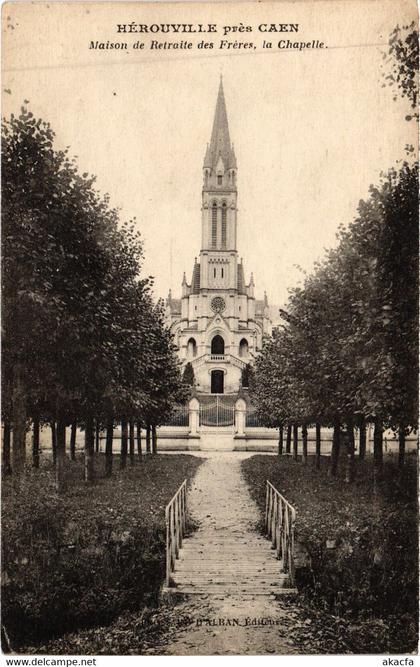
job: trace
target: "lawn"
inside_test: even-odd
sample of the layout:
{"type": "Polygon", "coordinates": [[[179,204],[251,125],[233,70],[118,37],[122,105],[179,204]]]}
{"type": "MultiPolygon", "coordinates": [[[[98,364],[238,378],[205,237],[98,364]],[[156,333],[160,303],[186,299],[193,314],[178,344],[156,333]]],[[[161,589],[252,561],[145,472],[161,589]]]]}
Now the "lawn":
{"type": "MultiPolygon", "coordinates": [[[[191,480],[203,460],[189,455],[145,456],[121,472],[116,458],[112,478],[106,479],[99,473],[93,486],[83,483],[83,461],[66,462],[68,485],[65,495],[57,496],[54,486],[54,469],[50,461],[45,462],[40,470],[29,469],[18,485],[11,478],[4,480],[2,488],[2,620],[13,648],[19,650],[26,645],[36,645],[70,631],[109,623],[122,613],[129,611],[139,612],[156,604],[164,576],[165,558],[165,536],[164,509],[184,479],[191,480]]],[[[98,471],[103,471],[103,457],[99,456],[96,463],[98,471]]]]}
{"type": "Polygon", "coordinates": [[[371,458],[357,464],[357,477],[353,486],[344,483],[344,461],[340,462],[337,478],[328,477],[328,459],[324,458],[319,472],[314,465],[314,459],[310,457],[306,466],[287,457],[278,458],[258,455],[243,461],[242,470],[251,492],[263,513],[265,509],[265,483],[267,478],[297,509],[296,538],[298,549],[304,555],[303,566],[297,573],[297,586],[314,608],[333,614],[335,618],[346,619],[345,631],[351,635],[345,640],[357,652],[409,652],[417,649],[418,568],[417,456],[409,456],[403,471],[399,470],[396,462],[390,455],[385,458],[383,477],[376,497],[373,492],[373,467],[371,458]]]}

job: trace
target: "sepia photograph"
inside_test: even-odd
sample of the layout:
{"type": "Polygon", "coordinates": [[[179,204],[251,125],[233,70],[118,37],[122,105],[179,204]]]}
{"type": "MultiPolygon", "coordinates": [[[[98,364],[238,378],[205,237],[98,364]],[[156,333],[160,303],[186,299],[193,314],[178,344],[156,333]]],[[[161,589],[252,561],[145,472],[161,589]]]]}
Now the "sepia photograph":
{"type": "Polygon", "coordinates": [[[110,656],[281,656],[281,660],[319,656],[377,656],[377,665],[414,665],[418,650],[419,535],[418,530],[418,246],[419,239],[418,116],[419,37],[417,4],[411,0],[123,1],[13,1],[2,4],[1,305],[2,336],[1,411],[1,664],[98,666],[110,656]]]}

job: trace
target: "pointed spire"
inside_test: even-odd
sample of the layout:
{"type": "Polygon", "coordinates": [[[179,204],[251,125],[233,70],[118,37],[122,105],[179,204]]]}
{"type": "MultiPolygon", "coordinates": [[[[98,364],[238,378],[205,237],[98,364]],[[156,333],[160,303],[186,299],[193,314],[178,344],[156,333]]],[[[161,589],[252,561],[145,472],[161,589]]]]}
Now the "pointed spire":
{"type": "Polygon", "coordinates": [[[186,285],[187,283],[186,278],[186,274],[184,270],[183,275],[182,285],[186,285]]]}
{"type": "Polygon", "coordinates": [[[208,167],[215,169],[220,156],[222,158],[225,172],[230,168],[236,168],[236,161],[230,139],[229,128],[223,86],[222,75],[220,81],[213,125],[210,144],[207,149],[203,167],[208,167]]]}
{"type": "Polygon", "coordinates": [[[236,169],[237,167],[236,156],[234,148],[234,144],[232,144],[229,161],[230,163],[230,168],[236,169]]]}
{"type": "Polygon", "coordinates": [[[206,152],[204,160],[204,164],[203,167],[206,168],[206,167],[211,168],[211,157],[209,145],[207,142],[206,152]]]}

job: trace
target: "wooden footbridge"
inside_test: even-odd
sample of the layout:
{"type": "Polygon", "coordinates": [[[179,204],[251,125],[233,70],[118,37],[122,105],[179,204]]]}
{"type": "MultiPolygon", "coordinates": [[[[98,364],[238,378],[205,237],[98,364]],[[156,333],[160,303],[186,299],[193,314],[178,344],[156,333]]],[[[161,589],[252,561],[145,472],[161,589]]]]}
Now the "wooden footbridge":
{"type": "Polygon", "coordinates": [[[265,537],[253,531],[245,531],[239,526],[208,522],[206,526],[187,536],[187,485],[185,480],[166,508],[166,577],[163,594],[241,595],[279,595],[296,592],[294,585],[294,526],[297,513],[290,503],[267,481],[266,486],[265,537]]]}

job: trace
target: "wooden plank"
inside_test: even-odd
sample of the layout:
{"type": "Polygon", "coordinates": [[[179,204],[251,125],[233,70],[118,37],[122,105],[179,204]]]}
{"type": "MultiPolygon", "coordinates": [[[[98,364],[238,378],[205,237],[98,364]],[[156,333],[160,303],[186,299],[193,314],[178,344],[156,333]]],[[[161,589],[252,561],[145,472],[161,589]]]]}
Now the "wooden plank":
{"type": "Polygon", "coordinates": [[[237,589],[231,588],[226,589],[225,591],[219,587],[212,587],[208,586],[204,587],[183,586],[171,589],[169,589],[175,593],[184,594],[199,594],[204,595],[208,594],[225,595],[240,595],[242,598],[244,595],[263,596],[293,594],[297,593],[297,589],[291,587],[290,585],[284,588],[278,587],[272,589],[268,591],[257,588],[252,589],[248,588],[238,587],[237,589]]]}

